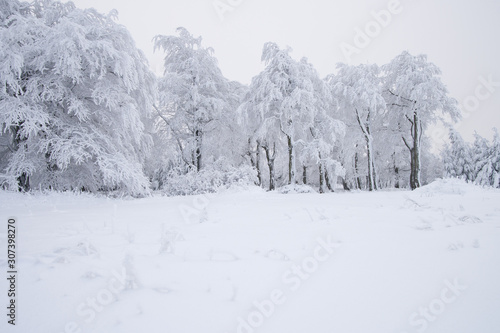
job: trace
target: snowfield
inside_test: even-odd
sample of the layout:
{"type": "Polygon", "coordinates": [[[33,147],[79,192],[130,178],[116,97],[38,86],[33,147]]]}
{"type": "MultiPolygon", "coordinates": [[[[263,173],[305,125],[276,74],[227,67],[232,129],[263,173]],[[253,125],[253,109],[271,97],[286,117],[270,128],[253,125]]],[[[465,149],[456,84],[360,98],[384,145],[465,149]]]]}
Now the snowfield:
{"type": "Polygon", "coordinates": [[[72,333],[76,332],[129,333],[147,332],[192,333],[351,333],[456,332],[500,333],[500,190],[482,188],[455,180],[440,180],[415,191],[390,191],[319,194],[282,194],[254,188],[193,197],[163,197],[159,195],[143,199],[113,199],[82,194],[55,193],[28,195],[0,191],[1,243],[1,271],[7,273],[7,218],[17,218],[17,258],[19,271],[16,326],[7,324],[6,312],[8,280],[1,278],[2,314],[1,332],[72,333]]]}

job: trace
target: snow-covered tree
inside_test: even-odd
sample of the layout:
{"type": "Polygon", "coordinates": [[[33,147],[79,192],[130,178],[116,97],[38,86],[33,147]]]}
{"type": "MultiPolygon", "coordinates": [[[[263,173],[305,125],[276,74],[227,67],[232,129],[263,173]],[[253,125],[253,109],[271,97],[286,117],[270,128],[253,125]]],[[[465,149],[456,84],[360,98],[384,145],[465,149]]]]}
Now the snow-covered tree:
{"type": "Polygon", "coordinates": [[[373,145],[373,138],[374,124],[378,114],[382,113],[386,106],[381,90],[380,68],[376,65],[367,65],[351,66],[339,63],[337,76],[332,76],[330,80],[333,87],[334,94],[338,97],[341,107],[346,115],[347,121],[357,123],[365,141],[367,157],[368,183],[368,187],[370,191],[377,189],[376,179],[375,162],[375,153],[373,145]]]}
{"type": "Polygon", "coordinates": [[[455,129],[450,129],[449,138],[449,145],[446,146],[443,152],[443,156],[445,175],[449,177],[455,177],[464,179],[468,181],[473,181],[473,174],[475,169],[470,147],[462,138],[460,134],[455,129]]]}
{"type": "Polygon", "coordinates": [[[297,168],[296,165],[297,157],[296,155],[298,140],[304,137],[309,128],[313,125],[315,107],[313,85],[310,79],[304,76],[299,64],[289,55],[290,49],[281,49],[274,43],[266,43],[263,50],[262,59],[266,65],[264,72],[269,83],[264,87],[259,87],[263,90],[264,102],[274,118],[276,118],[280,131],[286,136],[288,151],[288,184],[296,184],[297,180],[296,173],[297,168]]]}
{"type": "Polygon", "coordinates": [[[468,143],[463,140],[459,133],[452,129],[450,131],[450,141],[443,152],[444,167],[445,175],[449,177],[457,177],[476,184],[486,186],[500,187],[500,169],[500,137],[495,127],[493,142],[491,143],[486,139],[475,133],[474,135],[475,139],[473,143],[468,143]]]}
{"type": "Polygon", "coordinates": [[[402,133],[403,142],[410,152],[411,169],[410,176],[410,186],[413,190],[421,185],[420,175],[421,169],[421,147],[422,137],[429,124],[435,121],[442,115],[448,116],[453,120],[459,119],[460,115],[456,100],[448,96],[447,89],[440,79],[441,71],[437,66],[429,62],[425,55],[414,56],[405,51],[382,68],[386,75],[384,93],[388,108],[388,116],[392,119],[393,123],[397,122],[409,136],[402,133]]]}
{"type": "Polygon", "coordinates": [[[471,171],[471,177],[473,181],[481,185],[486,185],[491,186],[494,182],[493,176],[494,172],[491,147],[487,139],[483,138],[478,133],[474,133],[475,140],[470,150],[470,155],[471,161],[473,168],[471,171]]]}
{"type": "Polygon", "coordinates": [[[269,189],[274,189],[276,180],[275,167],[275,160],[281,150],[287,149],[287,156],[288,184],[296,185],[297,181],[297,162],[301,163],[303,174],[303,183],[307,176],[307,168],[311,163],[319,166],[321,183],[326,184],[328,168],[333,171],[337,165],[330,159],[332,148],[338,136],[342,134],[343,127],[341,123],[336,121],[327,113],[331,98],[327,85],[321,80],[311,64],[305,59],[296,62],[290,55],[290,49],[281,49],[274,43],[266,43],[263,49],[262,60],[266,65],[265,69],[258,75],[253,78],[250,90],[240,110],[247,125],[248,145],[248,152],[251,157],[251,163],[257,168],[258,174],[263,174],[260,168],[261,148],[265,153],[269,171],[269,189]]]}
{"type": "Polygon", "coordinates": [[[5,187],[25,189],[36,188],[102,190],[122,190],[129,194],[140,195],[148,192],[149,182],[143,171],[143,164],[151,145],[151,137],[145,133],[145,122],[154,99],[155,81],[144,56],[136,47],[128,31],[114,21],[116,11],[104,16],[92,9],[80,10],[71,3],[62,3],[49,0],[35,1],[30,4],[4,0],[0,2],[2,10],[0,28],[0,120],[3,136],[9,138],[8,152],[2,162],[1,180],[5,187]]]}
{"type": "Polygon", "coordinates": [[[198,171],[202,168],[206,155],[205,151],[209,146],[204,142],[208,134],[217,135],[216,131],[222,122],[227,119],[225,113],[229,108],[228,102],[229,96],[229,82],[223,76],[213,55],[213,49],[202,46],[202,38],[193,36],[183,27],[177,29],[179,36],[165,36],[159,35],[155,37],[155,49],[162,49],[166,54],[164,60],[164,75],[159,81],[159,100],[157,108],[157,112],[166,126],[164,130],[170,130],[176,142],[182,158],[188,168],[192,167],[198,171]]]}
{"type": "Polygon", "coordinates": [[[309,133],[303,133],[301,139],[302,147],[299,159],[303,167],[303,183],[306,184],[307,176],[307,166],[312,163],[318,167],[319,183],[319,192],[322,193],[326,192],[325,186],[332,191],[338,176],[343,174],[344,171],[339,161],[334,158],[333,151],[339,144],[339,139],[344,137],[345,133],[345,124],[334,117],[333,111],[337,109],[337,100],[333,98],[328,84],[325,80],[321,80],[317,72],[312,65],[304,57],[299,64],[300,74],[304,79],[311,82],[313,94],[313,103],[310,107],[313,115],[313,122],[309,124],[309,133]],[[335,183],[332,185],[332,179],[335,183]]]}
{"type": "Polygon", "coordinates": [[[394,126],[388,118],[387,114],[382,115],[377,134],[374,138],[375,153],[377,157],[377,178],[381,187],[403,188],[408,186],[407,180],[410,174],[410,161],[407,155],[407,149],[404,143],[401,139],[401,131],[398,125],[394,126]]]}
{"type": "Polygon", "coordinates": [[[495,127],[494,132],[493,142],[491,143],[486,139],[476,133],[474,134],[475,138],[471,148],[471,159],[474,167],[473,174],[473,179],[476,184],[496,187],[500,187],[499,181],[500,177],[499,166],[500,168],[500,143],[498,131],[495,127]]]}
{"type": "Polygon", "coordinates": [[[492,153],[490,159],[491,157],[493,172],[493,183],[492,185],[497,188],[500,188],[500,134],[497,128],[494,128],[494,132],[493,141],[491,147],[491,151],[492,153]]]}
{"type": "Polygon", "coordinates": [[[272,82],[270,82],[267,72],[263,71],[253,78],[247,94],[244,101],[240,107],[239,111],[241,115],[240,120],[241,126],[245,129],[245,133],[248,138],[248,148],[247,152],[250,156],[251,162],[256,169],[259,181],[259,185],[262,184],[263,172],[261,168],[261,150],[263,150],[268,168],[269,180],[269,190],[274,190],[276,187],[275,162],[278,150],[277,148],[281,143],[281,134],[279,130],[279,123],[273,111],[274,100],[267,92],[266,87],[272,87],[272,82]]]}

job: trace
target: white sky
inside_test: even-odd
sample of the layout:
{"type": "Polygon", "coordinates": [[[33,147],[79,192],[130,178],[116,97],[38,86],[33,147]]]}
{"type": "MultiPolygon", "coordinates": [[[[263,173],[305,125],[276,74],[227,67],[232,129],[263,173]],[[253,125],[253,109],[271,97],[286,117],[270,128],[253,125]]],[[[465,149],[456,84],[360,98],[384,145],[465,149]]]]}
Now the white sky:
{"type": "MultiPolygon", "coordinates": [[[[172,35],[179,26],[185,27],[194,35],[203,37],[204,45],[213,47],[224,75],[229,79],[247,83],[263,69],[260,59],[263,44],[271,40],[283,47],[289,44],[294,50],[292,54],[297,59],[306,56],[323,77],[335,71],[337,62],[348,62],[339,46],[344,42],[354,46],[355,28],[365,29],[368,23],[374,20],[371,13],[387,9],[391,1],[385,0],[164,0],[73,0],[79,8],[93,7],[104,14],[115,8],[119,13],[119,22],[128,28],[140,49],[147,55],[152,69],[159,74],[162,70],[162,54],[153,54],[152,38],[156,35],[172,35]],[[214,8],[216,1],[226,4],[234,4],[232,11],[225,12],[222,20],[214,8]]],[[[369,63],[385,64],[404,50],[416,54],[423,53],[442,70],[444,83],[448,86],[451,95],[461,103],[468,100],[470,113],[458,127],[465,138],[471,140],[474,130],[488,138],[492,137],[491,127],[500,128],[500,43],[498,38],[500,31],[500,0],[399,0],[401,10],[398,14],[392,15],[391,22],[372,38],[370,44],[352,57],[352,64],[369,63]],[[489,91],[483,87],[479,77],[497,82],[489,91]]]]}

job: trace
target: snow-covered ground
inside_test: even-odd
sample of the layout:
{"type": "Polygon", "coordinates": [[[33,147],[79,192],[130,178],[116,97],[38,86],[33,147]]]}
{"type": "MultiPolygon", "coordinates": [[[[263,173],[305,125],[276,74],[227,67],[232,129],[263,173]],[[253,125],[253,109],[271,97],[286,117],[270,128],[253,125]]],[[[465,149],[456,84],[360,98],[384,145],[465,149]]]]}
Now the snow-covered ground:
{"type": "Polygon", "coordinates": [[[258,333],[345,333],[460,332],[499,333],[500,327],[500,191],[478,187],[454,180],[443,180],[414,191],[357,192],[328,194],[282,194],[265,192],[259,189],[233,190],[211,195],[173,198],[157,196],[143,199],[113,199],[84,195],[50,193],[33,195],[0,192],[1,244],[0,270],[6,272],[7,220],[11,215],[17,218],[18,302],[16,326],[7,325],[7,280],[1,278],[2,314],[1,332],[31,332],[42,333],[85,332],[258,333]]]}

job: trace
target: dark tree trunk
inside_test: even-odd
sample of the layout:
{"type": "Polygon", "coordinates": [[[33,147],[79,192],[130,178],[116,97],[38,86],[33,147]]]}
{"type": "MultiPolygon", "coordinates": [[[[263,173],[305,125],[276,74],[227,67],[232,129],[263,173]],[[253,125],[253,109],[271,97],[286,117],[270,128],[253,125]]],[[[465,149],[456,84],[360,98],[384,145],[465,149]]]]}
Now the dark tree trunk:
{"type": "MultiPolygon", "coordinates": [[[[368,173],[367,178],[369,192],[374,190],[373,173],[373,163],[371,153],[372,155],[371,149],[369,148],[367,149],[368,169],[368,173]]],[[[368,139],[367,137],[367,145],[369,144],[368,139]]]]}
{"type": "Polygon", "coordinates": [[[421,186],[420,181],[420,157],[418,149],[414,148],[412,149],[411,150],[411,163],[410,182],[410,186],[413,191],[421,186]]]}
{"type": "Polygon", "coordinates": [[[370,131],[370,114],[369,110],[365,121],[362,121],[359,114],[356,108],[356,117],[362,131],[365,137],[366,143],[367,154],[368,170],[367,180],[369,192],[370,191],[376,190],[375,179],[373,148],[372,146],[373,144],[372,139],[370,131]]]}
{"type": "Polygon", "coordinates": [[[269,172],[269,189],[270,191],[275,190],[275,182],[274,163],[276,155],[275,147],[275,143],[274,142],[272,152],[271,149],[266,145],[264,145],[263,148],[265,150],[269,172]]]}
{"type": "Polygon", "coordinates": [[[305,166],[303,166],[303,184],[306,185],[307,183],[307,167],[305,166]]]}
{"type": "Polygon", "coordinates": [[[355,153],[355,161],[354,159],[355,165],[355,171],[356,175],[355,180],[357,188],[358,189],[362,189],[361,182],[361,178],[360,180],[359,176],[358,163],[359,165],[358,153],[355,153]]]}
{"type": "Polygon", "coordinates": [[[252,147],[251,138],[249,138],[248,141],[248,149],[247,154],[250,158],[250,162],[253,169],[254,168],[256,167],[256,164],[253,157],[252,147]]]}
{"type": "Polygon", "coordinates": [[[329,174],[327,170],[325,170],[325,180],[327,187],[331,192],[335,192],[333,187],[332,186],[329,178],[329,174]]]}
{"type": "Polygon", "coordinates": [[[321,162],[319,164],[319,193],[323,193],[325,192],[324,187],[324,181],[325,183],[324,175],[323,166],[321,162]]]}
{"type": "Polygon", "coordinates": [[[350,191],[350,189],[345,179],[346,178],[342,178],[342,182],[343,188],[345,191],[350,191]]]}
{"type": "Polygon", "coordinates": [[[30,186],[29,177],[26,173],[22,173],[17,179],[19,188],[19,191],[23,192],[27,192],[30,190],[30,186]]]}
{"type": "Polygon", "coordinates": [[[398,189],[400,188],[399,177],[399,169],[396,165],[396,155],[397,154],[393,153],[393,166],[395,177],[395,185],[394,185],[396,189],[398,189]]]}
{"type": "Polygon", "coordinates": [[[260,143],[261,142],[257,141],[256,154],[256,160],[255,165],[257,173],[258,184],[256,185],[261,186],[262,182],[262,177],[260,167],[260,143]]]}
{"type": "Polygon", "coordinates": [[[257,174],[257,180],[254,185],[261,186],[262,182],[262,178],[260,166],[260,150],[261,146],[259,141],[256,141],[256,147],[255,152],[253,149],[251,140],[249,137],[248,142],[248,149],[247,154],[250,158],[250,162],[252,167],[256,170],[257,174]],[[255,153],[255,159],[254,156],[254,151],[255,153]]]}
{"type": "Polygon", "coordinates": [[[422,132],[421,124],[416,111],[415,111],[413,116],[413,120],[408,119],[412,125],[411,126],[411,134],[413,147],[410,146],[403,136],[403,140],[406,146],[410,152],[410,187],[413,191],[421,186],[420,177],[420,143],[422,132]]]}
{"type": "Polygon", "coordinates": [[[420,173],[421,166],[420,155],[420,141],[422,133],[421,132],[421,126],[420,121],[416,112],[414,114],[414,124],[415,122],[414,131],[414,136],[413,140],[414,144],[413,151],[412,167],[413,179],[411,187],[413,190],[421,186],[420,173]]]}
{"type": "Polygon", "coordinates": [[[202,151],[201,153],[202,147],[201,149],[202,141],[202,134],[203,134],[201,130],[197,129],[195,132],[195,140],[196,144],[195,157],[195,165],[197,169],[197,171],[200,171],[202,166],[202,151]]]}
{"type": "Polygon", "coordinates": [[[295,185],[296,184],[296,180],[295,171],[296,173],[295,166],[295,162],[294,149],[293,144],[292,137],[287,135],[288,148],[289,162],[289,177],[288,182],[289,186],[291,184],[295,185]]]}
{"type": "Polygon", "coordinates": [[[374,159],[372,159],[372,168],[373,178],[374,190],[378,190],[380,188],[378,182],[378,178],[375,166],[374,159]]]}

